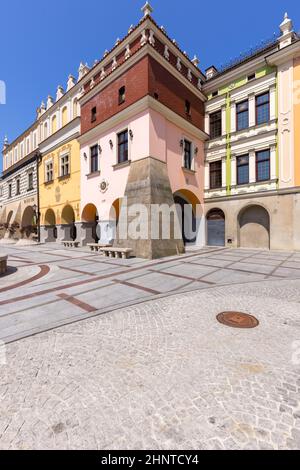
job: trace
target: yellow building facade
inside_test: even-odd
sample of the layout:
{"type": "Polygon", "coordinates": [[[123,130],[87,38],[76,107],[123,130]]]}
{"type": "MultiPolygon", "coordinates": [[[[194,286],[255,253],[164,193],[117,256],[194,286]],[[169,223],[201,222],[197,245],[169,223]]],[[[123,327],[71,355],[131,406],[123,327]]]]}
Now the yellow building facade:
{"type": "Polygon", "coordinates": [[[39,185],[40,219],[41,229],[44,241],[59,241],[76,239],[76,224],[80,222],[80,146],[77,139],[73,139],[47,153],[42,154],[39,165],[39,185]]]}

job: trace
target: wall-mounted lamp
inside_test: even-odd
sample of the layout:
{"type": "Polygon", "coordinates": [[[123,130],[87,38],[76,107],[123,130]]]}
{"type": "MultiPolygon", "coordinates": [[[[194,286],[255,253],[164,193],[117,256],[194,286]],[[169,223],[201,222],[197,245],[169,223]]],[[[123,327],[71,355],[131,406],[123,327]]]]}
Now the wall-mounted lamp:
{"type": "Polygon", "coordinates": [[[182,149],[184,145],[184,141],[182,138],[180,141],[180,147],[182,147],[182,149]]]}
{"type": "Polygon", "coordinates": [[[98,146],[99,153],[101,154],[102,152],[102,148],[100,144],[98,146]]]}
{"type": "Polygon", "coordinates": [[[110,138],[109,142],[110,148],[113,149],[113,142],[110,138]]]}
{"type": "Polygon", "coordinates": [[[83,155],[85,160],[87,159],[87,153],[86,155],[85,151],[83,155]]]}
{"type": "Polygon", "coordinates": [[[196,146],[194,151],[195,155],[198,155],[199,150],[198,147],[197,148],[196,146]]]}
{"type": "Polygon", "coordinates": [[[133,140],[133,135],[134,137],[133,132],[130,128],[129,133],[130,139],[133,140]]]}

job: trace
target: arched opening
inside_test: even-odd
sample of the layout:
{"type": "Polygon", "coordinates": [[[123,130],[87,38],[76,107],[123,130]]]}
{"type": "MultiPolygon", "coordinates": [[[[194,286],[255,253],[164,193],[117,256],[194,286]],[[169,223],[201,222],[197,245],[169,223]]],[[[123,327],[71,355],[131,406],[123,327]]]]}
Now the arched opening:
{"type": "Polygon", "coordinates": [[[45,241],[49,242],[53,242],[57,239],[57,235],[56,218],[54,211],[52,209],[48,209],[45,214],[44,221],[45,228],[46,230],[46,234],[45,241]]]}
{"type": "Polygon", "coordinates": [[[114,201],[111,207],[110,214],[110,220],[116,221],[115,222],[117,227],[119,221],[121,208],[122,204],[122,199],[120,198],[114,201]]]}
{"type": "Polygon", "coordinates": [[[68,122],[68,109],[66,105],[62,110],[62,127],[65,126],[68,122]]]}
{"type": "Polygon", "coordinates": [[[21,232],[22,236],[28,238],[33,234],[37,234],[37,227],[36,214],[35,214],[32,206],[27,206],[24,211],[23,214],[21,224],[21,232]]]}
{"type": "Polygon", "coordinates": [[[263,207],[259,205],[251,205],[241,210],[241,211],[238,217],[238,225],[239,231],[238,238],[239,246],[245,248],[249,248],[270,249],[270,217],[268,211],[263,207]]]}
{"type": "Polygon", "coordinates": [[[65,230],[65,236],[68,238],[68,235],[66,235],[67,232],[71,238],[69,239],[75,241],[77,236],[77,232],[75,224],[75,213],[73,209],[70,205],[68,205],[63,208],[61,216],[61,224],[67,226],[65,228],[70,230],[65,230]]]}
{"type": "Polygon", "coordinates": [[[187,190],[183,189],[184,190],[177,191],[174,195],[174,201],[177,206],[177,212],[181,228],[182,236],[183,241],[185,245],[190,244],[195,244],[197,239],[198,226],[197,219],[199,216],[201,205],[199,200],[195,194],[187,190]]]}
{"type": "Polygon", "coordinates": [[[56,219],[54,211],[52,209],[48,209],[45,214],[45,225],[48,226],[55,226],[56,224],[56,219]]]}
{"type": "Polygon", "coordinates": [[[78,115],[78,101],[76,97],[73,101],[73,119],[75,119],[78,115]]]}
{"type": "Polygon", "coordinates": [[[83,224],[83,229],[85,229],[85,234],[87,241],[93,241],[98,244],[99,238],[97,232],[97,230],[99,218],[97,209],[95,205],[90,203],[85,206],[83,210],[81,219],[83,224]],[[91,238],[92,240],[89,239],[91,238]]]}
{"type": "Polygon", "coordinates": [[[215,208],[209,211],[207,215],[207,246],[225,246],[225,216],[224,212],[220,209],[215,208]]]}
{"type": "Polygon", "coordinates": [[[54,134],[57,130],[57,118],[55,114],[52,119],[52,134],[54,134]]]}

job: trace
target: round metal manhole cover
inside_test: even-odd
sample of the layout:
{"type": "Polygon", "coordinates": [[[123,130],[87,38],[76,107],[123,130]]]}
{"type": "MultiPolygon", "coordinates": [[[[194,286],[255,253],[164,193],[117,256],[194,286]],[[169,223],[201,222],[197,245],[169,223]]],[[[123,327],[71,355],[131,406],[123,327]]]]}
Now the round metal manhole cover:
{"type": "Polygon", "coordinates": [[[244,329],[249,328],[254,328],[258,326],[259,322],[254,316],[240,312],[223,312],[216,316],[218,317],[217,318],[218,322],[224,325],[235,328],[242,328],[244,329]]]}

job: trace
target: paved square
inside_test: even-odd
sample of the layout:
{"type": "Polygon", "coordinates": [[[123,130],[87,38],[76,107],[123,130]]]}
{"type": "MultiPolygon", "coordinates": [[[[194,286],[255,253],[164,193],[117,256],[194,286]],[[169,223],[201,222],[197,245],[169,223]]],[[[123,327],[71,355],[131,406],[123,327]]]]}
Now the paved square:
{"type": "Polygon", "coordinates": [[[9,255],[9,275],[0,278],[0,339],[7,345],[0,344],[0,449],[188,449],[300,449],[300,254],[288,252],[265,252],[253,250],[206,249],[188,252],[185,256],[154,261],[105,259],[84,249],[65,251],[53,244],[33,247],[1,246],[1,253],[9,255]],[[228,310],[235,310],[255,315],[261,324],[253,330],[232,329],[216,322],[216,314],[228,310]]]}

